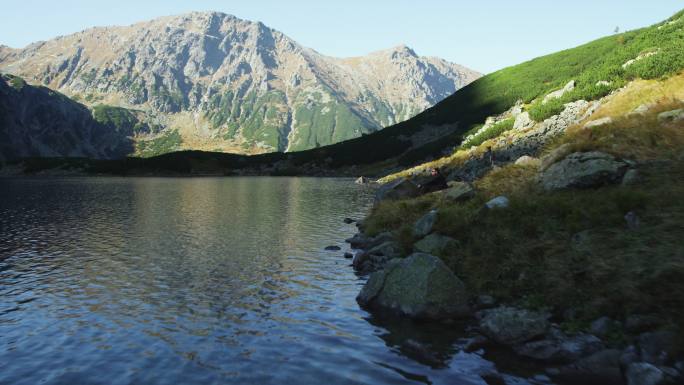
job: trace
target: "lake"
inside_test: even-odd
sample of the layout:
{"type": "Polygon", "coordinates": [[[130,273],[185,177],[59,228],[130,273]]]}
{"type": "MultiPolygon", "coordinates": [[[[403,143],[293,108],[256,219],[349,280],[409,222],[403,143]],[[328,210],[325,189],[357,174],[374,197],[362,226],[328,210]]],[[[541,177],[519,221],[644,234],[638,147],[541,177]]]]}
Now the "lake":
{"type": "Polygon", "coordinates": [[[0,384],[359,384],[485,384],[480,375],[495,365],[479,355],[459,350],[460,325],[415,324],[410,321],[380,320],[361,309],[354,300],[366,279],[356,275],[342,254],[349,249],[342,240],[356,233],[355,225],[342,223],[345,217],[362,218],[372,203],[373,190],[344,179],[246,177],[242,178],[50,178],[0,179],[0,384]],[[323,251],[327,245],[340,245],[342,251],[323,251]]]}

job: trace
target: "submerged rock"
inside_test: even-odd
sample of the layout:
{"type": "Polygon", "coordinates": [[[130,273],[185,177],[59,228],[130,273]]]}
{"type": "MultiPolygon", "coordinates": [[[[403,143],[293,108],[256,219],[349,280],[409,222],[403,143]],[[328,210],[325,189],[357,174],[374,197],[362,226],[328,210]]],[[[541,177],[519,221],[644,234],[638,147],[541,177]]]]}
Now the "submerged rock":
{"type": "Polygon", "coordinates": [[[467,303],[467,295],[463,284],[439,258],[425,253],[415,253],[404,259],[395,259],[388,262],[383,269],[372,274],[356,299],[361,305],[383,310],[390,310],[409,317],[436,319],[468,316],[470,312],[467,303]]]}
{"type": "Polygon", "coordinates": [[[546,334],[550,327],[547,314],[509,307],[502,306],[497,308],[482,311],[479,323],[479,327],[483,334],[500,344],[507,345],[513,345],[525,342],[546,334]]]}
{"type": "Polygon", "coordinates": [[[600,152],[577,152],[569,155],[562,160],[549,166],[540,176],[541,184],[545,190],[555,190],[571,188],[584,188],[597,187],[602,185],[620,182],[628,167],[627,163],[617,160],[611,155],[600,152]]]}
{"type": "Polygon", "coordinates": [[[394,236],[389,232],[383,232],[374,237],[370,237],[365,235],[361,233],[358,233],[351,238],[346,239],[345,242],[350,243],[350,246],[355,249],[369,249],[388,241],[394,240],[394,236]]]}
{"type": "Polygon", "coordinates": [[[337,251],[341,250],[340,246],[332,245],[325,247],[326,252],[327,251],[337,251]]]}

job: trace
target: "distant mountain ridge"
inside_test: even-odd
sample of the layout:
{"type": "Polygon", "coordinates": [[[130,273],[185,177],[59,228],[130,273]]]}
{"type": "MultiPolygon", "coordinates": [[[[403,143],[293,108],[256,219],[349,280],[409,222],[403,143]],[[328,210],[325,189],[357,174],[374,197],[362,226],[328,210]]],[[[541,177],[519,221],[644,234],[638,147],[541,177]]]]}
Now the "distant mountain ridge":
{"type": "Polygon", "coordinates": [[[34,43],[21,50],[0,46],[0,72],[21,76],[30,83],[43,84],[89,106],[108,105],[136,110],[146,124],[161,128],[155,131],[134,133],[135,155],[152,155],[169,150],[194,149],[244,153],[303,150],[348,140],[405,120],[430,107],[482,75],[474,71],[435,57],[421,57],[408,47],[401,46],[355,58],[332,58],[300,45],[285,35],[258,22],[247,21],[219,12],[198,12],[177,16],[165,17],[124,27],[98,27],[48,41],[34,43]],[[176,145],[157,148],[154,143],[171,141],[176,145]]]}

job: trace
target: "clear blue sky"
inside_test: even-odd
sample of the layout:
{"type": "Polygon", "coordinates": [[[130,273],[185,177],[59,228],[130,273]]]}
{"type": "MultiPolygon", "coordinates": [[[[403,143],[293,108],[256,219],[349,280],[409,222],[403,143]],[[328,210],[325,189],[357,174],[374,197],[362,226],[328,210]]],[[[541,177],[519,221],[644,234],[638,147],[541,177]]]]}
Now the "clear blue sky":
{"type": "Polygon", "coordinates": [[[618,25],[623,31],[652,24],[665,19],[684,7],[682,0],[368,0],[348,0],[335,2],[323,0],[116,0],[101,1],[91,0],[19,0],[4,2],[0,18],[0,43],[17,48],[33,42],[79,31],[92,26],[111,25],[124,25],[161,16],[194,11],[214,10],[225,12],[244,19],[257,20],[288,35],[303,45],[332,56],[355,56],[404,43],[421,55],[439,56],[483,72],[489,72],[545,54],[572,47],[611,33],[618,25]]]}

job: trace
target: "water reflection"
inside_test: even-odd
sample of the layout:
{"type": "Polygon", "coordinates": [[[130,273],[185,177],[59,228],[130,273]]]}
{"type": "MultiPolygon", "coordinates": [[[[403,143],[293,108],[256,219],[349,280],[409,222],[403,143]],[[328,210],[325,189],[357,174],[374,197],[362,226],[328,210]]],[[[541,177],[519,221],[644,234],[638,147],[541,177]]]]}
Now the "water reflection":
{"type": "Polygon", "coordinates": [[[478,369],[491,364],[478,356],[458,352],[453,346],[461,328],[456,325],[421,325],[377,319],[360,310],[354,299],[364,281],[355,276],[340,252],[321,251],[325,246],[339,243],[354,232],[354,226],[342,223],[343,217],[362,217],[371,202],[373,193],[346,180],[294,178],[263,178],[139,179],[94,178],[88,179],[36,179],[0,180],[0,320],[0,384],[122,384],[153,383],[320,384],[483,383],[478,369]]]}

